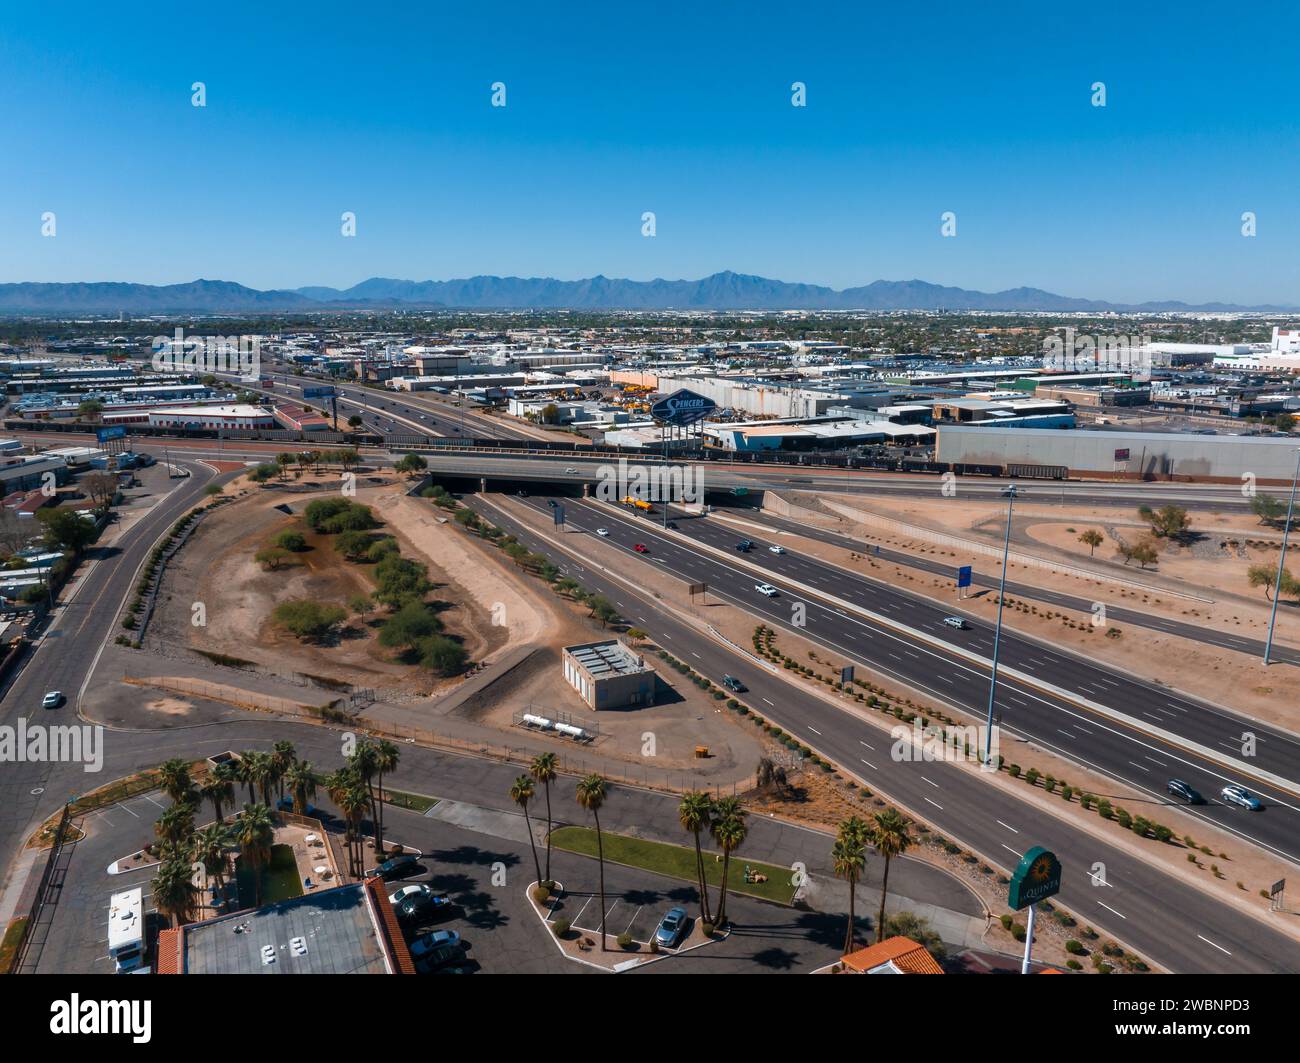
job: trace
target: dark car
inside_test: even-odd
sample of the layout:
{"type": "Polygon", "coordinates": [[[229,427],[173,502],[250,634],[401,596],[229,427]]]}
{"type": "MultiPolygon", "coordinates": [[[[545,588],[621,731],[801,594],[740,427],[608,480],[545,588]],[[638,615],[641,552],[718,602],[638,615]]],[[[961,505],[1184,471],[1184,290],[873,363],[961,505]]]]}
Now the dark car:
{"type": "Polygon", "coordinates": [[[737,543],[735,549],[740,552],[747,552],[751,549],[753,545],[752,541],[745,539],[737,543]]]}
{"type": "Polygon", "coordinates": [[[730,675],[724,675],[722,679],[722,684],[730,690],[734,692],[747,692],[747,687],[738,679],[730,675]]]}
{"type": "Polygon", "coordinates": [[[395,909],[399,922],[405,927],[417,927],[426,925],[452,915],[453,905],[449,898],[444,895],[415,894],[402,900],[395,909]]]}
{"type": "Polygon", "coordinates": [[[442,946],[434,949],[425,954],[415,961],[415,967],[418,973],[423,974],[431,973],[462,958],[463,951],[459,944],[442,946]]]}
{"type": "Polygon", "coordinates": [[[403,877],[419,869],[418,858],[412,854],[400,854],[365,872],[365,877],[379,877],[385,880],[403,877]]]}
{"type": "Polygon", "coordinates": [[[1167,792],[1172,796],[1180,799],[1189,804],[1196,805],[1204,804],[1205,800],[1203,796],[1186,782],[1176,779],[1170,779],[1167,785],[1167,792]]]}

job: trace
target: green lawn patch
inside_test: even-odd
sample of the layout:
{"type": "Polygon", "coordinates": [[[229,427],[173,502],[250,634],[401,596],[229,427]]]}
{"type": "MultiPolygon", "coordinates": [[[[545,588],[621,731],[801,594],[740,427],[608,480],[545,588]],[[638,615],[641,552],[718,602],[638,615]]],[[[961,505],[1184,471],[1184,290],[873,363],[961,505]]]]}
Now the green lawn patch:
{"type": "MultiPolygon", "coordinates": [[[[665,875],[692,883],[697,880],[694,848],[636,838],[602,831],[605,860],[665,875]]],[[[743,854],[732,853],[728,878],[728,893],[740,893],[783,904],[790,904],[796,890],[791,869],[745,859],[743,854]],[[767,882],[745,882],[744,871],[746,867],[767,876],[767,882]]],[[[552,839],[554,848],[592,857],[597,857],[596,831],[592,828],[569,826],[553,830],[552,839]]],[[[704,855],[706,881],[713,887],[720,886],[722,875],[721,855],[706,849],[704,855]]]]}
{"type": "Polygon", "coordinates": [[[385,788],[385,795],[386,801],[394,806],[422,814],[438,804],[438,799],[430,796],[385,788]]]}
{"type": "MultiPolygon", "coordinates": [[[[262,891],[261,900],[263,905],[275,903],[303,895],[303,889],[292,847],[285,844],[277,844],[272,847],[270,860],[262,870],[262,891]]],[[[240,857],[236,866],[240,908],[254,907],[256,900],[252,871],[244,867],[244,861],[240,857]]]]}
{"type": "Polygon", "coordinates": [[[22,916],[11,921],[4,934],[3,940],[0,944],[0,974],[10,973],[15,959],[18,946],[29,922],[29,916],[22,916]]]}

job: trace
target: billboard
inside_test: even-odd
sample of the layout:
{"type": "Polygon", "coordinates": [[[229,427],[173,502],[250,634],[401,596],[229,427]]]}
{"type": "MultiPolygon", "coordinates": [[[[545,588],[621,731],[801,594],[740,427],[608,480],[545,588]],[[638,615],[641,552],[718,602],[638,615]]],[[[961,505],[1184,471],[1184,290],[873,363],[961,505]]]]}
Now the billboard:
{"type": "Polygon", "coordinates": [[[957,577],[957,588],[966,588],[972,586],[972,566],[962,566],[958,568],[957,577]]]}
{"type": "Polygon", "coordinates": [[[110,440],[124,438],[126,435],[126,426],[118,425],[116,426],[103,427],[96,429],[96,436],[99,443],[104,443],[110,440]]]}
{"type": "Polygon", "coordinates": [[[326,385],[322,386],[305,386],[302,390],[302,395],[304,399],[313,398],[331,398],[335,396],[335,387],[331,385],[326,385]]]}
{"type": "Polygon", "coordinates": [[[716,411],[717,405],[713,400],[685,389],[681,389],[652,405],[650,412],[652,417],[659,422],[677,427],[682,427],[693,424],[709,416],[716,411]]]}

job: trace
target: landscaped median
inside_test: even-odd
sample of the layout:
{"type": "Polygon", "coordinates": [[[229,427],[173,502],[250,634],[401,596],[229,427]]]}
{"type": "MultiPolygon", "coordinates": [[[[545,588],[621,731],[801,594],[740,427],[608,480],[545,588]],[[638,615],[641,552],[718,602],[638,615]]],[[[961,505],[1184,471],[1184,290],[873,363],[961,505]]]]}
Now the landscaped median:
{"type": "MultiPolygon", "coordinates": [[[[605,831],[601,834],[605,861],[640,869],[692,883],[696,882],[696,856],[693,848],[612,833],[605,831]]],[[[728,875],[728,892],[742,894],[786,905],[792,904],[797,888],[794,872],[789,868],[732,857],[728,875]]],[[[587,827],[568,826],[553,830],[551,837],[554,848],[594,858],[598,856],[596,832],[587,827]]],[[[704,864],[706,880],[710,886],[720,886],[722,879],[721,855],[706,851],[704,864]]]]}

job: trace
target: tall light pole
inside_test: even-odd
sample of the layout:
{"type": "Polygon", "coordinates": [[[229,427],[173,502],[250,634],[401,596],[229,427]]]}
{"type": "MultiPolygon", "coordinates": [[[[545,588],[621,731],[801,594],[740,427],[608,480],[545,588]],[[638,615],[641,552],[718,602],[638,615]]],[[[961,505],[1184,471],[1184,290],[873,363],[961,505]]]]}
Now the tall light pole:
{"type": "Polygon", "coordinates": [[[999,589],[999,598],[994,640],[987,713],[984,764],[990,764],[992,756],[991,749],[996,687],[1002,620],[1009,552],[1009,543],[1012,524],[1012,513],[1014,501],[1017,496],[1017,486],[1013,484],[1005,490],[1008,501],[1004,549],[999,589]]]}
{"type": "Polygon", "coordinates": [[[1276,578],[1267,637],[1263,660],[1265,666],[1269,665],[1279,598],[1280,594],[1289,533],[1294,511],[1297,489],[1297,482],[1300,478],[1300,448],[1297,448],[1297,463],[1290,495],[1276,578]]]}

